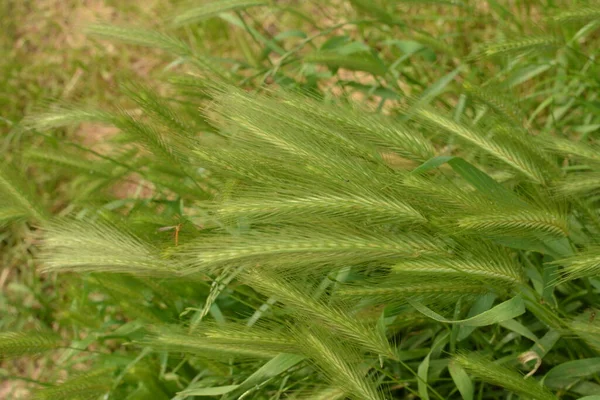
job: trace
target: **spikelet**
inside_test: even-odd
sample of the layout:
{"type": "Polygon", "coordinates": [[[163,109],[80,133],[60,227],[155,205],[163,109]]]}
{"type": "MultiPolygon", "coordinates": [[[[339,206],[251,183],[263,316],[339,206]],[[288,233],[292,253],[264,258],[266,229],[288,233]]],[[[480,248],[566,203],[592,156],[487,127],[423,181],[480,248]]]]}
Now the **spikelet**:
{"type": "Polygon", "coordinates": [[[538,164],[533,162],[531,155],[524,146],[520,146],[514,143],[502,142],[490,137],[485,133],[466,125],[459,123],[444,115],[430,109],[422,108],[417,110],[417,116],[427,123],[443,129],[467,141],[483,150],[517,170],[535,182],[543,184],[546,180],[545,176],[545,172],[538,164]]]}
{"type": "Polygon", "coordinates": [[[100,110],[79,109],[66,105],[55,106],[52,110],[41,112],[25,118],[24,125],[29,128],[36,129],[41,131],[78,124],[84,122],[95,122],[110,125],[114,125],[117,119],[114,115],[100,110]]]}
{"type": "Polygon", "coordinates": [[[45,240],[45,249],[41,257],[44,262],[43,271],[87,271],[120,272],[156,275],[172,274],[176,269],[175,265],[167,260],[162,259],[158,250],[121,227],[100,221],[91,222],[73,221],[63,221],[47,225],[45,240]]]}
{"type": "Polygon", "coordinates": [[[518,285],[524,283],[525,279],[522,270],[504,249],[496,246],[482,244],[479,246],[466,246],[467,250],[456,255],[441,257],[425,257],[409,260],[400,261],[390,267],[392,271],[402,273],[444,274],[448,276],[467,277],[474,279],[480,278],[484,281],[496,281],[501,285],[518,285]]]}
{"type": "Polygon", "coordinates": [[[138,143],[140,143],[150,152],[164,160],[168,161],[169,164],[176,166],[181,165],[183,158],[167,139],[165,135],[158,130],[154,125],[148,124],[135,119],[135,118],[127,113],[123,113],[115,120],[115,126],[125,133],[129,134],[136,138],[138,143]]]}
{"type": "Polygon", "coordinates": [[[7,331],[5,332],[0,332],[0,359],[4,359],[40,353],[58,348],[62,346],[62,339],[52,332],[15,332],[7,331]]]}
{"type": "Polygon", "coordinates": [[[173,36],[151,30],[129,27],[123,27],[111,25],[99,24],[92,24],[86,30],[88,34],[101,38],[112,40],[145,47],[160,49],[182,58],[201,70],[203,74],[212,74],[226,81],[229,79],[228,74],[222,72],[222,69],[208,57],[199,54],[190,48],[188,44],[173,36]]]}
{"type": "Polygon", "coordinates": [[[499,386],[523,396],[537,400],[555,400],[556,398],[550,391],[533,379],[525,379],[525,377],[516,371],[509,368],[490,361],[477,354],[459,354],[453,359],[470,374],[479,378],[486,382],[499,386]]]}
{"type": "Polygon", "coordinates": [[[32,400],[95,400],[108,393],[112,387],[112,376],[114,371],[114,367],[106,367],[102,368],[97,368],[90,371],[71,378],[57,385],[36,391],[32,396],[32,400]]]}
{"type": "Polygon", "coordinates": [[[218,359],[230,357],[255,358],[271,358],[281,353],[298,353],[299,349],[295,340],[284,330],[279,330],[268,327],[253,326],[252,328],[232,323],[223,325],[204,324],[192,332],[189,332],[177,327],[162,328],[157,330],[151,335],[146,337],[141,343],[157,349],[170,351],[190,353],[205,357],[218,359]]]}
{"type": "Polygon", "coordinates": [[[180,137],[185,136],[189,136],[192,129],[188,124],[181,119],[177,110],[173,109],[172,105],[164,99],[160,97],[157,93],[144,85],[137,83],[131,83],[124,87],[123,91],[126,95],[137,103],[147,115],[151,116],[154,121],[166,127],[169,131],[170,135],[180,137]]]}
{"type": "Polygon", "coordinates": [[[462,86],[468,94],[489,107],[495,112],[503,117],[508,118],[510,122],[518,126],[522,124],[525,118],[519,105],[518,99],[507,96],[503,93],[507,92],[507,88],[500,86],[489,86],[483,87],[465,82],[462,86]]]}
{"type": "Polygon", "coordinates": [[[55,151],[47,148],[43,150],[35,149],[28,150],[24,155],[26,159],[39,163],[63,168],[81,174],[105,178],[111,178],[115,170],[113,166],[97,162],[84,158],[77,154],[73,154],[65,151],[55,151]]]}
{"type": "Polygon", "coordinates": [[[586,23],[586,22],[600,19],[600,7],[586,6],[578,7],[561,12],[551,17],[551,21],[552,21],[558,24],[565,23],[586,23]]]}
{"type": "Polygon", "coordinates": [[[302,113],[303,119],[317,119],[320,123],[340,132],[340,134],[358,140],[365,141],[412,160],[422,162],[434,156],[435,150],[430,141],[425,138],[420,131],[401,123],[396,119],[376,114],[354,106],[336,103],[332,104],[325,104],[314,99],[286,93],[282,101],[286,105],[302,113]]]}
{"type": "Polygon", "coordinates": [[[542,142],[545,148],[555,153],[567,156],[573,156],[578,159],[595,162],[595,163],[600,162],[600,148],[595,145],[554,137],[547,137],[542,142]]]}
{"type": "Polygon", "coordinates": [[[6,224],[17,221],[21,220],[25,220],[30,215],[27,211],[21,207],[16,206],[4,205],[0,205],[0,228],[6,224]]]}
{"type": "Polygon", "coordinates": [[[332,336],[325,330],[317,327],[300,330],[296,333],[297,339],[302,346],[303,352],[314,361],[315,365],[322,370],[329,380],[349,397],[354,400],[384,400],[384,395],[374,387],[374,384],[361,373],[359,367],[354,363],[361,358],[353,348],[338,340],[334,340],[332,336]]]}
{"type": "Polygon", "coordinates": [[[555,261],[551,264],[556,265],[563,266],[563,271],[568,279],[574,279],[586,277],[597,277],[600,273],[600,246],[595,245],[573,255],[573,256],[555,261]]]}
{"type": "Polygon", "coordinates": [[[466,276],[458,278],[449,274],[439,274],[434,278],[428,273],[398,273],[392,274],[381,280],[369,280],[341,286],[336,292],[336,296],[343,300],[353,301],[366,300],[381,304],[403,304],[409,299],[437,303],[454,303],[461,298],[473,299],[482,294],[489,293],[490,287],[480,279],[466,276]]]}
{"type": "Polygon", "coordinates": [[[187,44],[177,38],[156,31],[130,27],[121,27],[112,25],[98,24],[92,24],[86,28],[86,32],[91,35],[101,38],[152,48],[156,48],[164,50],[180,56],[187,56],[193,53],[187,44]]]}
{"type": "Polygon", "coordinates": [[[528,51],[537,50],[537,51],[549,49],[555,49],[564,45],[564,43],[554,36],[539,36],[535,37],[527,37],[522,39],[508,40],[497,43],[490,43],[484,46],[481,52],[481,56],[488,57],[502,55],[514,55],[528,51]]]}
{"type": "Polygon", "coordinates": [[[383,334],[379,330],[365,324],[343,310],[314,299],[288,280],[274,274],[254,269],[244,277],[253,287],[279,300],[291,308],[292,312],[298,314],[297,318],[301,320],[318,320],[323,324],[357,346],[366,350],[392,358],[396,358],[395,352],[383,334]]]}
{"type": "Polygon", "coordinates": [[[526,236],[547,235],[555,237],[566,237],[568,233],[567,221],[565,216],[549,210],[543,210],[527,209],[522,211],[512,210],[492,210],[488,213],[478,213],[471,216],[459,218],[457,222],[458,227],[468,232],[474,232],[486,236],[493,236],[497,235],[510,236],[526,236]]]}
{"type": "Polygon", "coordinates": [[[260,263],[281,270],[301,269],[312,266],[318,271],[336,265],[356,264],[372,260],[381,260],[403,257],[414,257],[427,254],[439,254],[443,252],[443,244],[433,238],[417,234],[372,235],[365,233],[338,232],[332,227],[329,234],[308,229],[282,229],[275,233],[255,233],[238,237],[219,235],[200,239],[180,247],[179,253],[183,259],[189,260],[189,266],[183,273],[194,273],[214,270],[233,262],[251,264],[260,263]]]}
{"type": "Polygon", "coordinates": [[[287,217],[294,219],[304,217],[325,216],[367,220],[377,223],[392,221],[396,223],[423,223],[427,220],[414,208],[405,202],[374,194],[368,197],[347,196],[322,194],[303,197],[286,197],[278,199],[258,199],[253,201],[245,197],[240,200],[227,202],[220,205],[217,210],[217,214],[223,218],[239,218],[244,217],[253,220],[281,220],[287,217]]]}
{"type": "Polygon", "coordinates": [[[584,172],[580,173],[569,174],[562,180],[556,183],[555,190],[560,195],[578,198],[584,197],[589,197],[600,192],[600,173],[594,172],[584,172]]]}

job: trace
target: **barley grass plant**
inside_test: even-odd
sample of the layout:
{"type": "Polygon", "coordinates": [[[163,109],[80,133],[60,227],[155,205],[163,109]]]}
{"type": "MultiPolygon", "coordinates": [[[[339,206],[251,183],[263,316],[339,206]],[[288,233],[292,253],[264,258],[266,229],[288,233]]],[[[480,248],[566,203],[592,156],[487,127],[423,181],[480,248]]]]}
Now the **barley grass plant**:
{"type": "Polygon", "coordinates": [[[187,398],[252,399],[593,399],[600,396],[600,326],[595,317],[600,298],[600,239],[598,130],[600,118],[597,96],[600,72],[596,60],[600,7],[592,2],[573,8],[560,1],[487,2],[360,1],[341,2],[208,1],[180,6],[161,30],[100,24],[89,26],[88,33],[98,39],[160,49],[173,57],[161,82],[141,83],[133,79],[121,85],[124,101],[98,108],[59,101],[25,119],[25,130],[45,136],[46,146],[24,150],[23,165],[5,163],[0,171],[0,220],[6,224],[24,224],[39,233],[39,259],[44,276],[71,276],[76,279],[60,287],[69,306],[60,310],[66,331],[0,332],[0,354],[4,357],[54,352],[66,366],[67,380],[42,384],[33,396],[42,399],[183,399],[187,398]],[[55,170],[73,194],[63,205],[51,207],[22,174],[25,164],[55,170]],[[87,146],[52,136],[63,127],[91,121],[113,127],[116,133],[104,146],[87,146]],[[218,50],[203,40],[223,29],[232,45],[218,50]]]}

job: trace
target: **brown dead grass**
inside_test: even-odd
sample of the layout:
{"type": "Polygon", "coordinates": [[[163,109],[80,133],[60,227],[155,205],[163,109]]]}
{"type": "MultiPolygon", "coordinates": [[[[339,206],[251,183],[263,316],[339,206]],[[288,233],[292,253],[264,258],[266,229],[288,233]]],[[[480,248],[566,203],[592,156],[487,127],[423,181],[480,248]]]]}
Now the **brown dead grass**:
{"type": "Polygon", "coordinates": [[[31,391],[26,382],[17,380],[6,380],[1,382],[0,383],[0,399],[13,399],[17,400],[30,398],[31,391]]]}

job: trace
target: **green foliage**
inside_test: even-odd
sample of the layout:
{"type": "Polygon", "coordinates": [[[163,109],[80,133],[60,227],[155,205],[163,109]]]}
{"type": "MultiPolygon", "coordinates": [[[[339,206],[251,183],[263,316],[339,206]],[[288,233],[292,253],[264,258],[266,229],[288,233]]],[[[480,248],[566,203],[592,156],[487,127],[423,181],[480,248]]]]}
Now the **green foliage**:
{"type": "Polygon", "coordinates": [[[221,1],[208,1],[200,6],[190,8],[180,13],[173,18],[173,23],[176,25],[184,25],[198,22],[217,15],[221,13],[233,10],[239,10],[256,6],[268,5],[269,1],[245,0],[225,0],[221,1]]]}
{"type": "MultiPolygon", "coordinates": [[[[178,58],[168,67],[171,85],[123,84],[124,102],[98,109],[61,104],[26,119],[25,129],[45,134],[45,147],[25,150],[22,159],[33,167],[54,166],[72,196],[52,208],[52,217],[18,169],[6,166],[0,171],[1,219],[42,226],[41,260],[43,273],[72,272],[78,279],[63,294],[72,302],[59,313],[74,331],[60,360],[86,356],[93,370],[38,392],[38,398],[181,399],[188,397],[353,399],[432,398],[496,399],[516,395],[536,399],[572,398],[600,393],[594,374],[600,345],[595,317],[599,289],[598,132],[600,114],[595,93],[599,82],[594,50],[593,27],[576,26],[596,19],[594,10],[549,10],[545,35],[533,31],[530,16],[490,1],[485,13],[469,3],[437,2],[425,10],[457,30],[446,35],[435,26],[404,18],[413,2],[351,1],[347,10],[370,17],[357,21],[354,14],[324,28],[306,7],[260,1],[209,2],[179,11],[172,21],[177,30],[167,33],[95,24],[89,30],[93,35],[166,51],[178,58]],[[115,134],[102,149],[58,139],[57,130],[84,121],[113,127],[115,134]],[[224,58],[197,44],[213,25],[228,24],[244,54],[224,58]],[[485,44],[470,37],[471,49],[462,45],[469,25],[479,26],[485,17],[502,26],[485,44]],[[259,23],[276,15],[276,28],[295,28],[277,33],[259,23]]],[[[2,333],[0,347],[8,356],[54,349],[57,342],[31,333],[2,333]]]]}

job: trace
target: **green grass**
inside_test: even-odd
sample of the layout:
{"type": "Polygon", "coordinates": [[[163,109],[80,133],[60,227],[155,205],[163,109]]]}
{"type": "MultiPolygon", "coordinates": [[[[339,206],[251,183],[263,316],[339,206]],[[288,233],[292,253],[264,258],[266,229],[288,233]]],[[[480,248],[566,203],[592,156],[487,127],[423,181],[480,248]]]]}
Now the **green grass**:
{"type": "MultiPolygon", "coordinates": [[[[169,60],[158,52],[114,47],[110,50],[105,43],[90,40],[85,34],[84,27],[98,18],[115,22],[135,18],[141,22],[150,21],[168,5],[164,4],[141,10],[131,6],[115,8],[116,4],[102,1],[92,2],[83,6],[78,1],[17,1],[7,0],[0,5],[0,13],[3,17],[3,32],[0,39],[1,52],[0,71],[3,77],[0,83],[0,146],[4,160],[24,165],[24,172],[33,182],[34,190],[53,211],[62,209],[74,192],[65,185],[65,175],[23,159],[24,152],[36,149],[45,154],[47,149],[46,132],[29,132],[23,125],[23,118],[55,101],[74,101],[95,105],[112,103],[124,98],[117,85],[134,74],[145,80],[159,73],[169,60]]],[[[70,337],[68,309],[73,300],[66,287],[79,281],[66,278],[42,277],[37,272],[38,263],[35,259],[39,242],[37,227],[22,223],[2,225],[0,248],[0,331],[52,329],[70,337]]],[[[0,397],[13,398],[25,398],[28,389],[38,387],[24,378],[32,377],[43,382],[57,380],[53,357],[2,363],[1,374],[11,376],[0,385],[0,397]]],[[[61,140],[65,138],[89,145],[102,141],[110,131],[96,124],[85,124],[81,126],[54,132],[53,135],[61,140]]]]}
{"type": "Polygon", "coordinates": [[[3,285],[0,355],[6,357],[2,372],[13,382],[25,381],[38,398],[178,399],[208,397],[225,399],[346,398],[574,399],[600,394],[598,378],[598,228],[598,130],[597,5],[568,9],[568,2],[534,0],[519,2],[407,2],[354,0],[341,2],[206,2],[197,7],[161,4],[155,9],[126,9],[109,25],[90,25],[84,47],[58,54],[44,39],[61,30],[49,22],[48,31],[23,34],[18,18],[28,7],[11,2],[9,53],[1,66],[13,79],[6,80],[5,153],[13,166],[1,167],[2,269],[3,285]],[[151,74],[136,68],[138,58],[160,67],[151,74]],[[51,66],[55,72],[46,89],[39,81],[51,66]],[[89,141],[90,126],[107,136],[89,141]]]}

